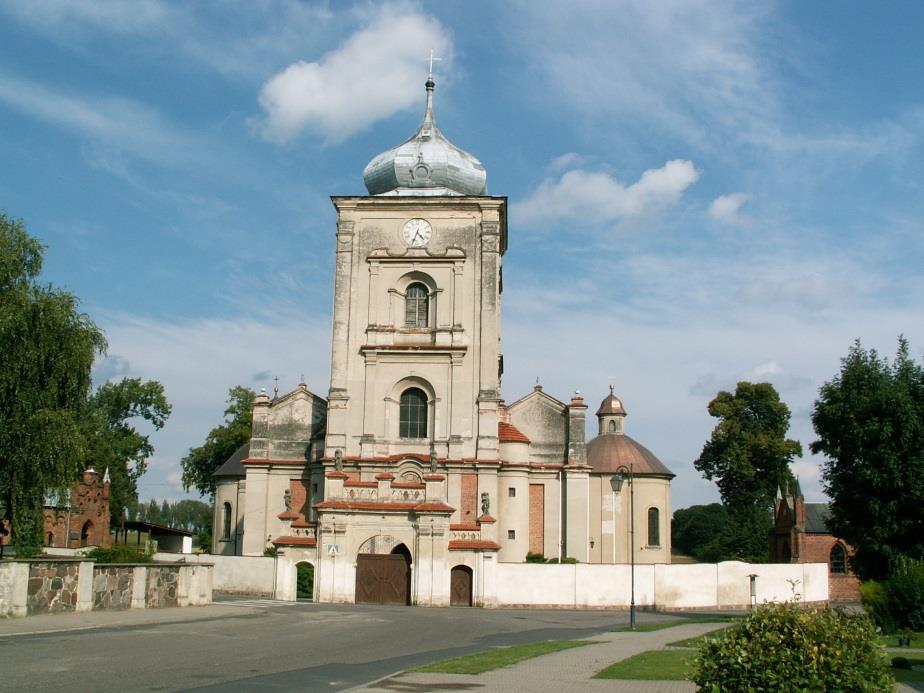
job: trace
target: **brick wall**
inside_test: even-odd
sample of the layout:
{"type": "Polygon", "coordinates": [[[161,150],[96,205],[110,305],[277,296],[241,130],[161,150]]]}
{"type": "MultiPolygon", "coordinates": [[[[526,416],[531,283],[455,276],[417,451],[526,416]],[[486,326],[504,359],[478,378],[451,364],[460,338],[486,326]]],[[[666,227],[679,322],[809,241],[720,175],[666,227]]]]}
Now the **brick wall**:
{"type": "MultiPolygon", "coordinates": [[[[843,542],[840,542],[830,534],[805,534],[802,539],[802,554],[800,558],[800,562],[808,563],[813,562],[828,564],[830,569],[830,559],[831,551],[836,544],[840,543],[845,547],[848,558],[852,553],[851,548],[843,542]]],[[[849,565],[847,574],[837,574],[829,572],[829,588],[831,600],[849,600],[854,601],[860,599],[858,578],[849,572],[849,565]]]]}
{"type": "Polygon", "coordinates": [[[464,524],[474,524],[478,516],[477,479],[477,474],[461,474],[461,495],[460,522],[464,524]]]}
{"type": "Polygon", "coordinates": [[[528,551],[532,553],[544,554],[544,490],[545,488],[543,484],[529,484],[529,546],[528,551]]]}

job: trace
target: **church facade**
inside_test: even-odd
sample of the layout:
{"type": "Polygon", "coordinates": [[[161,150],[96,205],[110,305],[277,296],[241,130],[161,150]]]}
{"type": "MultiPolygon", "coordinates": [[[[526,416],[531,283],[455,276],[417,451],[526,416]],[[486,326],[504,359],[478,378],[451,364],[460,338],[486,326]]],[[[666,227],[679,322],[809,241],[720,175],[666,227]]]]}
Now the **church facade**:
{"type": "Polygon", "coordinates": [[[508,406],[501,397],[503,260],[508,246],[507,199],[487,194],[485,169],[476,158],[451,144],[436,127],[432,104],[434,83],[428,79],[426,114],[409,140],[373,159],[363,173],[369,195],[331,198],[337,211],[331,375],[327,398],[312,393],[304,383],[282,397],[256,396],[252,439],[216,473],[214,552],[257,556],[275,546],[281,591],[294,591],[295,565],[309,562],[314,567],[314,598],[319,601],[491,606],[497,603],[492,586],[497,563],[571,559],[584,563],[670,563],[670,471],[651,452],[624,433],[626,410],[611,388],[596,411],[597,436],[586,442],[587,405],[579,392],[563,402],[538,387],[508,406]]]}

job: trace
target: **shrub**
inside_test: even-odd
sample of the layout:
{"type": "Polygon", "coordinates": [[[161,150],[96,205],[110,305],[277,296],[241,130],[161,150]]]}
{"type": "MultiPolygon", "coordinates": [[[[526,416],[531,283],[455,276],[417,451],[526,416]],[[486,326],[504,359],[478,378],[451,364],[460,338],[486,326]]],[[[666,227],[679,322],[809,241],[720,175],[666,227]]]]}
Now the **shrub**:
{"type": "Polygon", "coordinates": [[[526,563],[546,563],[546,559],[542,553],[527,552],[526,557],[526,563]]]}
{"type": "Polygon", "coordinates": [[[898,656],[891,659],[891,664],[893,668],[911,670],[911,663],[906,657],[898,656]]]}
{"type": "Polygon", "coordinates": [[[900,555],[893,563],[890,577],[884,584],[887,603],[895,628],[916,631],[924,631],[924,561],[916,560],[900,555]]]}
{"type": "Polygon", "coordinates": [[[885,633],[894,633],[897,627],[891,611],[884,583],[870,580],[860,584],[861,603],[875,624],[885,633]]]}
{"type": "Polygon", "coordinates": [[[714,638],[706,638],[694,663],[693,681],[705,691],[890,691],[894,686],[882,648],[878,644],[874,627],[866,615],[849,613],[839,609],[807,609],[788,603],[779,605],[767,604],[756,608],[744,619],[714,638]]]}
{"type": "Polygon", "coordinates": [[[101,563],[147,563],[152,561],[152,555],[143,549],[140,549],[129,545],[119,544],[114,545],[110,548],[95,548],[87,552],[85,556],[91,560],[101,563]]]}

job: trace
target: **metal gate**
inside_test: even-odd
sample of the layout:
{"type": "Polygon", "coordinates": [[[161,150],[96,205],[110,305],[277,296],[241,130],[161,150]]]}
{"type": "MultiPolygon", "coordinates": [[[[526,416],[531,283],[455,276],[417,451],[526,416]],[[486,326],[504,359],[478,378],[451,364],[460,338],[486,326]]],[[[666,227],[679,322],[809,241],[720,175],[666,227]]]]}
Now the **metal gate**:
{"type": "Polygon", "coordinates": [[[459,565],[452,568],[451,573],[451,579],[450,602],[451,606],[472,606],[472,590],[473,576],[472,569],[466,566],[459,565]]]}
{"type": "Polygon", "coordinates": [[[395,604],[410,605],[410,565],[406,556],[399,553],[390,555],[360,554],[357,557],[355,602],[362,603],[395,604]]]}

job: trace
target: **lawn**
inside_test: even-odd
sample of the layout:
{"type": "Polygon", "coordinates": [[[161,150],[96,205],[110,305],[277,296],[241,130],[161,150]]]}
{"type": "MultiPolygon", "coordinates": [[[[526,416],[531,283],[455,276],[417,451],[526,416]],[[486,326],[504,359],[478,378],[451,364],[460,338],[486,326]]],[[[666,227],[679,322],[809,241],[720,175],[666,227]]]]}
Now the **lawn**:
{"type": "Polygon", "coordinates": [[[594,644],[594,641],[573,641],[546,641],[500,648],[481,653],[450,659],[416,668],[415,672],[465,674],[474,675],[514,664],[521,661],[564,650],[594,644]]]}
{"type": "MultiPolygon", "coordinates": [[[[890,635],[880,635],[880,641],[886,648],[899,648],[898,639],[899,635],[895,634],[890,635]]],[[[913,648],[924,648],[924,633],[920,632],[912,632],[910,647],[913,648]]]]}
{"type": "MultiPolygon", "coordinates": [[[[924,682],[924,671],[898,668],[893,666],[891,671],[896,681],[903,682],[924,682]]],[[[911,665],[916,666],[920,666],[924,665],[924,658],[910,657],[906,657],[911,665]]]]}
{"type": "Polygon", "coordinates": [[[690,649],[648,651],[610,665],[596,674],[593,678],[606,679],[645,680],[687,680],[691,673],[690,660],[695,656],[696,652],[690,649]]]}
{"type": "MultiPolygon", "coordinates": [[[[668,628],[695,623],[729,623],[736,617],[726,616],[703,616],[699,617],[693,616],[693,617],[668,621],[639,623],[636,624],[635,632],[650,632],[668,628]]],[[[613,632],[628,632],[631,630],[629,626],[622,626],[612,629],[613,632]]]]}

